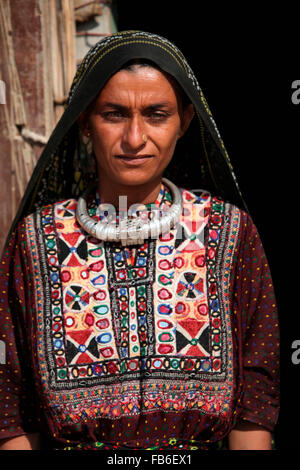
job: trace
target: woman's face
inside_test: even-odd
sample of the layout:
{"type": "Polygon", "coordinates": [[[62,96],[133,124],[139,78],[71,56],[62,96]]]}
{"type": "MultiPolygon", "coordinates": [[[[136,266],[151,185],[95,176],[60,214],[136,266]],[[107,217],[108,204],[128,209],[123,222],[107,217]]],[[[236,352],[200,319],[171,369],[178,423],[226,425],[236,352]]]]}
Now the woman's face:
{"type": "Polygon", "coordinates": [[[81,126],[85,134],[89,132],[97,162],[100,179],[124,186],[130,186],[141,185],[151,181],[156,181],[160,178],[171,159],[178,139],[186,130],[194,114],[193,106],[189,105],[184,111],[180,112],[180,101],[172,84],[164,74],[155,68],[136,66],[133,71],[123,70],[116,73],[106,84],[88,112],[81,117],[81,126]]]}

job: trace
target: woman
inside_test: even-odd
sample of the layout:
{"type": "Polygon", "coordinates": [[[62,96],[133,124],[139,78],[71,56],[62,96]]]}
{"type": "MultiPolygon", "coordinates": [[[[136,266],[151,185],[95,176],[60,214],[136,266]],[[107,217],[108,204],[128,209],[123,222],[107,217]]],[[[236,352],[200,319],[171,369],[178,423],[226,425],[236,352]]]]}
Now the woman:
{"type": "Polygon", "coordinates": [[[226,441],[230,449],[270,449],[271,436],[278,414],[278,321],[270,272],[258,234],[247,212],[222,141],[198,83],[181,52],[169,41],[154,34],[128,30],[106,38],[93,47],[82,63],[74,79],[65,112],[53,133],[36,167],[8,238],[2,261],[1,338],[7,346],[6,364],[1,366],[1,427],[2,448],[102,449],[113,448],[137,449],[142,448],[217,449],[226,441]]]}

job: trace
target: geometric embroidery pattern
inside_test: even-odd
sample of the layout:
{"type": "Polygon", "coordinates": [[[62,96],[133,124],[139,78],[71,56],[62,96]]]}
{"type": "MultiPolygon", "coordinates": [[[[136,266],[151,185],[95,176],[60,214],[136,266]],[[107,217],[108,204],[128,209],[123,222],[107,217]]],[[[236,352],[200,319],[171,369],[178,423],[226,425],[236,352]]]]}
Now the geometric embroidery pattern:
{"type": "Polygon", "coordinates": [[[178,323],[176,331],[176,337],[178,349],[178,354],[193,356],[210,356],[209,347],[209,326],[207,322],[203,322],[195,320],[183,320],[178,323]]]}
{"type": "Polygon", "coordinates": [[[64,295],[64,299],[66,307],[71,310],[75,312],[80,312],[85,309],[88,305],[89,304],[90,296],[89,292],[83,287],[79,285],[71,285],[65,290],[64,295]]]}
{"type": "Polygon", "coordinates": [[[81,364],[89,363],[99,360],[99,353],[96,339],[92,332],[86,330],[84,331],[74,332],[69,334],[66,347],[66,356],[68,364],[72,363],[81,364]]]}
{"type": "Polygon", "coordinates": [[[55,215],[58,219],[62,219],[64,220],[69,219],[73,219],[74,217],[77,204],[77,202],[71,199],[70,199],[57,204],[56,203],[55,210],[55,215]]]}
{"type": "Polygon", "coordinates": [[[59,263],[64,266],[69,266],[74,267],[84,265],[87,259],[87,244],[85,238],[81,232],[75,232],[71,233],[60,233],[57,241],[58,255],[59,263]]]}
{"type": "MultiPolygon", "coordinates": [[[[157,395],[160,405],[170,411],[187,406],[206,412],[220,414],[228,411],[232,390],[232,361],[231,328],[227,297],[219,288],[216,279],[223,250],[227,258],[224,278],[227,283],[232,250],[227,253],[227,233],[230,221],[224,226],[224,212],[225,204],[204,192],[200,197],[182,189],[183,211],[180,223],[168,233],[139,245],[123,248],[117,243],[105,243],[87,235],[77,224],[75,217],[76,201],[70,200],[44,208],[34,216],[35,229],[31,233],[43,233],[43,243],[38,260],[32,253],[38,283],[39,269],[44,283],[39,284],[44,295],[37,302],[40,335],[39,350],[40,369],[45,388],[50,387],[48,397],[53,402],[59,421],[80,420],[81,413],[113,417],[151,411],[154,405],[153,394],[157,383],[161,384],[165,380],[172,385],[164,396],[157,395]],[[84,392],[78,397],[75,411],[72,400],[74,390],[83,389],[87,386],[94,387],[95,401],[88,406],[84,392]],[[195,400],[187,402],[187,395],[176,394],[176,401],[172,400],[173,390],[180,389],[183,379],[191,390],[196,390],[195,400]],[[68,408],[59,394],[62,389],[69,403],[68,408]],[[137,391],[135,396],[130,390],[133,385],[137,391]],[[49,359],[44,361],[46,351],[49,359]],[[111,397],[108,405],[107,396],[111,397]]],[[[90,215],[97,220],[96,202],[89,204],[90,215]]],[[[236,228],[230,239],[234,243],[236,228]]],[[[32,244],[41,242],[37,238],[32,244]]],[[[165,203],[171,205],[168,197],[165,203]]]]}
{"type": "Polygon", "coordinates": [[[177,286],[177,290],[176,292],[178,296],[182,297],[187,300],[193,300],[203,296],[204,294],[204,281],[202,277],[198,273],[194,272],[184,272],[181,276],[178,282],[177,286]]]}

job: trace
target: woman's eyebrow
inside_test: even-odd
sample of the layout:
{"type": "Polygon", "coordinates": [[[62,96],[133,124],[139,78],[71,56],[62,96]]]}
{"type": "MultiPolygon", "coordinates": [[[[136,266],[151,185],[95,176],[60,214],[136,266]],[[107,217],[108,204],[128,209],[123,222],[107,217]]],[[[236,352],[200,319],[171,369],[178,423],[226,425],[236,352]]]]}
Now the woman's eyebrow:
{"type": "MultiPolygon", "coordinates": [[[[112,102],[105,102],[101,104],[101,108],[112,108],[121,111],[129,111],[130,107],[125,106],[118,103],[112,102]]],[[[155,103],[147,105],[143,107],[143,110],[150,110],[148,109],[154,110],[159,109],[166,108],[171,106],[171,103],[167,101],[163,101],[161,102],[155,103]]]]}
{"type": "Polygon", "coordinates": [[[125,111],[129,109],[125,106],[117,103],[111,102],[105,102],[101,104],[102,109],[103,108],[113,108],[121,111],[125,111]]]}
{"type": "Polygon", "coordinates": [[[151,104],[147,106],[145,106],[145,109],[150,109],[154,110],[158,109],[174,107],[172,106],[174,105],[167,101],[163,102],[162,102],[151,104]]]}

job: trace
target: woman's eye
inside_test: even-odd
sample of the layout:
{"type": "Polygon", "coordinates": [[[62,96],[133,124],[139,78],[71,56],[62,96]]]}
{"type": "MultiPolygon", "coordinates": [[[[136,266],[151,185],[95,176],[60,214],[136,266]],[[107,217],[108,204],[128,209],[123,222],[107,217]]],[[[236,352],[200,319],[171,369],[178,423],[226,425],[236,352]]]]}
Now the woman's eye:
{"type": "MultiPolygon", "coordinates": [[[[121,111],[105,111],[101,113],[101,115],[104,120],[111,121],[118,121],[122,120],[126,118],[130,118],[130,116],[125,113],[121,111]]],[[[165,120],[166,120],[169,114],[164,111],[149,111],[144,114],[145,118],[151,121],[158,122],[165,120]]]]}
{"type": "Polygon", "coordinates": [[[150,112],[148,115],[149,118],[154,120],[157,121],[161,121],[167,119],[168,115],[167,113],[163,112],[153,111],[155,112],[150,112]]]}
{"type": "Polygon", "coordinates": [[[115,120],[120,119],[124,117],[122,113],[118,111],[110,111],[102,113],[102,117],[107,120],[115,120]]]}

